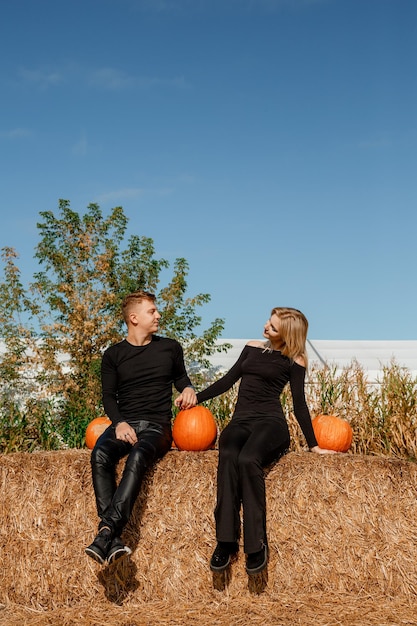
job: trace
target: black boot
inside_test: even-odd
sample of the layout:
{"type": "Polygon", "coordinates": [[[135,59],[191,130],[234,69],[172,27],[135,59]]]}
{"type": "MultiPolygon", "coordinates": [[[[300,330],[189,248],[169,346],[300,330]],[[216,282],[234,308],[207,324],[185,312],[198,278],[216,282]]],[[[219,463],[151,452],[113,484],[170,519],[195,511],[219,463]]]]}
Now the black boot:
{"type": "Polygon", "coordinates": [[[223,572],[229,565],[231,560],[231,556],[238,551],[238,544],[235,542],[218,542],[210,561],[210,569],[214,572],[223,572]]]}
{"type": "Polygon", "coordinates": [[[268,558],[268,548],[265,544],[261,550],[253,553],[248,554],[246,558],[246,570],[248,574],[253,575],[259,573],[264,570],[267,564],[268,558]]]}
{"type": "Polygon", "coordinates": [[[105,528],[100,529],[98,533],[93,541],[85,550],[86,554],[92,558],[100,564],[104,564],[107,558],[108,553],[112,542],[112,534],[109,528],[103,527],[105,528]]]}
{"type": "Polygon", "coordinates": [[[125,546],[120,537],[114,537],[111,542],[111,544],[107,554],[107,561],[109,564],[123,557],[131,554],[131,549],[127,546],[125,546]]]}

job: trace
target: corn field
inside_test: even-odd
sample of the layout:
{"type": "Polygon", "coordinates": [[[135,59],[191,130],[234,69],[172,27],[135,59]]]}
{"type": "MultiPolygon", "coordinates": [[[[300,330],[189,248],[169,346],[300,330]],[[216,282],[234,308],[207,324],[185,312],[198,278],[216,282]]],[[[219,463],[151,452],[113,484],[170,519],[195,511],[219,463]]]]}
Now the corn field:
{"type": "MultiPolygon", "coordinates": [[[[380,381],[368,383],[365,372],[359,364],[352,362],[349,367],[339,371],[334,367],[322,368],[311,366],[306,383],[306,398],[312,417],[321,414],[334,414],[350,422],[354,433],[351,452],[357,454],[387,456],[417,461],[417,379],[413,378],[409,370],[400,366],[394,362],[382,369],[380,381]]],[[[281,400],[290,430],[292,451],[299,451],[306,448],[306,444],[294,415],[291,395],[288,384],[282,393],[281,400]]],[[[220,430],[229,422],[237,396],[237,385],[232,390],[220,397],[206,403],[216,417],[220,430]]]]}
{"type": "MultiPolygon", "coordinates": [[[[306,396],[312,417],[324,413],[335,414],[351,423],[354,434],[350,453],[393,457],[417,461],[417,381],[408,370],[393,362],[381,370],[380,381],[369,383],[366,374],[359,364],[353,362],[350,366],[341,370],[311,366],[306,383],[306,396]]],[[[29,452],[37,450],[53,450],[84,447],[85,429],[91,419],[103,412],[100,407],[96,407],[96,414],[68,413],[63,416],[59,405],[46,399],[32,400],[24,405],[13,402],[11,398],[4,395],[0,400],[0,453],[19,452],[29,452]]],[[[239,386],[235,385],[230,391],[207,402],[206,406],[211,410],[221,431],[231,419],[239,386]]],[[[282,393],[281,400],[291,433],[291,450],[298,451],[305,449],[306,443],[293,413],[291,393],[288,384],[282,393]]],[[[198,389],[204,388],[209,381],[199,380],[198,389]]]]}

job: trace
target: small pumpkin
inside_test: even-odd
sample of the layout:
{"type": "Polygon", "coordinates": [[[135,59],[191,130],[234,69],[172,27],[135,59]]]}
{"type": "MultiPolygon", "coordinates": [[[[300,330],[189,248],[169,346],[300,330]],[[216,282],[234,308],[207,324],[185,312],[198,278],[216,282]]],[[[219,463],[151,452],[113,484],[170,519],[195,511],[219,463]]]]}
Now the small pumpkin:
{"type": "Polygon", "coordinates": [[[322,414],[315,417],[312,421],[313,427],[318,444],[321,448],[341,452],[345,452],[351,447],[353,436],[353,430],[349,423],[345,420],[335,415],[322,414]]]}
{"type": "Polygon", "coordinates": [[[102,433],[111,425],[111,420],[106,416],[102,416],[94,419],[88,424],[85,435],[85,441],[86,445],[89,449],[93,449],[97,440],[102,433]]]}
{"type": "Polygon", "coordinates": [[[175,418],[172,431],[174,443],[179,450],[196,451],[200,451],[207,450],[214,446],[217,436],[217,426],[213,415],[210,410],[203,406],[196,406],[192,408],[181,410],[175,418]]]}

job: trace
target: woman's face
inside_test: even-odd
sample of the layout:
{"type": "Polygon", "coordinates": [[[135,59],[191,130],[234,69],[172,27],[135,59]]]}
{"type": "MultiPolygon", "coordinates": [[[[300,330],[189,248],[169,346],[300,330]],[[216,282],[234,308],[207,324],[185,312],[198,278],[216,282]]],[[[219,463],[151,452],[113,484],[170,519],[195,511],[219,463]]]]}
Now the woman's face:
{"type": "Polygon", "coordinates": [[[274,313],[269,319],[264,326],[264,331],[263,335],[272,342],[277,340],[279,338],[280,318],[274,313]]]}

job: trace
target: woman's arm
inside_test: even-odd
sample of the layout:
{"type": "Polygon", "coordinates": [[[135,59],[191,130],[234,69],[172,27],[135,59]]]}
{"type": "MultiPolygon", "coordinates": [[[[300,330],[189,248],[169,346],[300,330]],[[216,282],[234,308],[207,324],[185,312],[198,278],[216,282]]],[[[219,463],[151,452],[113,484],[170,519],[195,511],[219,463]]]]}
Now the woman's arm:
{"type": "Polygon", "coordinates": [[[204,390],[197,394],[197,402],[200,403],[222,394],[231,388],[242,376],[242,364],[246,358],[248,353],[248,346],[245,346],[237,361],[227,373],[204,390]]]}
{"type": "Polygon", "coordinates": [[[310,413],[305,398],[305,378],[306,370],[304,366],[296,362],[291,365],[291,371],[290,384],[293,401],[294,411],[295,415],[310,449],[318,447],[312,424],[310,413]]]}
{"type": "Polygon", "coordinates": [[[309,446],[310,451],[319,454],[337,454],[337,451],[320,448],[317,443],[313,428],[310,414],[305,397],[305,376],[306,370],[303,362],[296,362],[293,363],[290,383],[293,400],[295,415],[309,446]]]}

